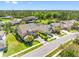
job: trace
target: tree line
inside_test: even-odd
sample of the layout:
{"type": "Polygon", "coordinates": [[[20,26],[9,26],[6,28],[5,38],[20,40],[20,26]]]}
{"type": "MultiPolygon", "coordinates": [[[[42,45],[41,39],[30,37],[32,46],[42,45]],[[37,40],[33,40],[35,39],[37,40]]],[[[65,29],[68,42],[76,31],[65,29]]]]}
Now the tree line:
{"type": "Polygon", "coordinates": [[[79,18],[78,14],[79,16],[79,11],[75,10],[0,10],[0,17],[8,16],[12,16],[16,18],[21,18],[29,16],[35,16],[39,18],[40,19],[47,19],[56,18],[60,20],[67,20],[74,19],[78,19],[79,18]]]}

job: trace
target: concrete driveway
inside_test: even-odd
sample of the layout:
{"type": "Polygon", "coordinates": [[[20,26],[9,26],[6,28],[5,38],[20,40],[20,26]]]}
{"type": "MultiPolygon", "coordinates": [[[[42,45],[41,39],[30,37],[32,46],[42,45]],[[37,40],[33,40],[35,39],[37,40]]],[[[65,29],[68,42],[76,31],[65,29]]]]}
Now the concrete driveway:
{"type": "Polygon", "coordinates": [[[39,36],[37,36],[39,37],[34,40],[38,40],[40,43],[44,44],[47,44],[48,42],[43,39],[39,36]]]}

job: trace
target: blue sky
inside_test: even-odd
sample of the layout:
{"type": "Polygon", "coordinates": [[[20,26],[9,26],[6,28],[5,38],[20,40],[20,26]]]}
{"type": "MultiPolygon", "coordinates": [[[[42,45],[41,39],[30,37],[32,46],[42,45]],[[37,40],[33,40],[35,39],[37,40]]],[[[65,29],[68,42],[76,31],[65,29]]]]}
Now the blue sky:
{"type": "Polygon", "coordinates": [[[79,10],[79,2],[77,1],[0,1],[0,10],[79,10]]]}

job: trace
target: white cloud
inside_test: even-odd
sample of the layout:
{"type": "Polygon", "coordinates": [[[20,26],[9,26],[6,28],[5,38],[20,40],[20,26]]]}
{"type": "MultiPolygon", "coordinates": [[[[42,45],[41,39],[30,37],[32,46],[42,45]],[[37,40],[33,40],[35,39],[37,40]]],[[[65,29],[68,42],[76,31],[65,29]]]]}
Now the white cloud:
{"type": "Polygon", "coordinates": [[[10,3],[17,4],[17,2],[15,1],[13,1],[10,3]]]}
{"type": "Polygon", "coordinates": [[[17,2],[15,1],[4,1],[7,3],[17,4],[17,2]]]}

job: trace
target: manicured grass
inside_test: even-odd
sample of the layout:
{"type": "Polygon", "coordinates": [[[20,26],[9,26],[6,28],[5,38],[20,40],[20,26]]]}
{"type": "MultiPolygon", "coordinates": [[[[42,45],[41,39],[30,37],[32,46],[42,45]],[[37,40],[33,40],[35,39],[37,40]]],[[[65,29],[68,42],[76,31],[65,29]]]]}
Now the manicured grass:
{"type": "MultiPolygon", "coordinates": [[[[10,33],[7,35],[6,41],[7,45],[7,52],[3,52],[5,53],[2,55],[7,56],[8,56],[16,53],[22,50],[29,48],[29,46],[25,45],[25,44],[20,42],[16,40],[15,36],[10,33]]],[[[34,41],[32,46],[37,44],[41,42],[35,41],[34,41]]]]}
{"type": "Polygon", "coordinates": [[[46,41],[47,41],[48,37],[47,38],[47,34],[42,33],[38,33],[39,36],[46,41]]]}
{"type": "Polygon", "coordinates": [[[72,32],[77,32],[77,30],[73,29],[68,31],[70,32],[74,33],[72,32]]]}
{"type": "Polygon", "coordinates": [[[48,38],[47,41],[50,42],[56,39],[57,38],[51,38],[53,39],[48,38]]]}
{"type": "Polygon", "coordinates": [[[61,37],[67,34],[65,33],[61,33],[57,36],[61,37]]]}
{"type": "Polygon", "coordinates": [[[35,40],[34,39],[33,45],[35,45],[41,42],[38,42],[40,41],[35,40]]]}
{"type": "Polygon", "coordinates": [[[1,19],[2,21],[6,23],[9,22],[10,22],[11,19],[1,19]]]}
{"type": "Polygon", "coordinates": [[[30,49],[23,52],[14,56],[15,57],[20,57],[25,54],[32,51],[37,48],[38,48],[44,44],[41,44],[40,42],[40,44],[31,48],[30,49]]]}

